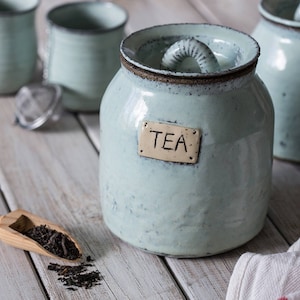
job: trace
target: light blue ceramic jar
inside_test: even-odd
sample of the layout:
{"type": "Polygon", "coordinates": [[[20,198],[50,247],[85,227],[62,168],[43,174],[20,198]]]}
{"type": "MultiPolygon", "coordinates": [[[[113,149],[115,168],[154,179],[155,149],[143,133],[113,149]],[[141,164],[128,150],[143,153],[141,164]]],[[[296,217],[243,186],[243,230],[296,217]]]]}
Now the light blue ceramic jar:
{"type": "Polygon", "coordinates": [[[245,34],[226,27],[204,24],[173,24],[149,28],[133,33],[121,43],[121,57],[122,67],[110,84],[102,100],[100,112],[100,190],[104,221],[113,233],[128,243],[150,252],[179,257],[196,257],[216,254],[238,246],[253,238],[263,227],[270,195],[273,135],[273,108],[268,91],[254,72],[259,55],[259,47],[253,39],[245,34]]]}
{"type": "Polygon", "coordinates": [[[257,69],[258,73],[266,85],[271,95],[274,104],[275,114],[274,156],[284,159],[300,162],[300,56],[300,18],[296,21],[297,17],[296,13],[299,0],[263,0],[258,7],[262,17],[253,33],[254,38],[259,42],[261,49],[261,57],[257,69]]]}
{"type": "Polygon", "coordinates": [[[35,27],[35,11],[39,4],[39,0],[32,0],[24,1],[16,0],[4,1],[0,0],[0,82],[0,94],[5,94],[14,93],[19,90],[22,86],[30,82],[36,70],[37,54],[37,41],[35,27]]]}

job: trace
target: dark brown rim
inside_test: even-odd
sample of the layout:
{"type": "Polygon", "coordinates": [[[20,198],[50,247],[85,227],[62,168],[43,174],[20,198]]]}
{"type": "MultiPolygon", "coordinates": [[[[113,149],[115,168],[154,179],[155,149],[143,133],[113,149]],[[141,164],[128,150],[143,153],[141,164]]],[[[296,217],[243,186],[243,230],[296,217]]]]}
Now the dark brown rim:
{"type": "Polygon", "coordinates": [[[202,84],[207,84],[219,82],[223,82],[235,79],[242,76],[249,74],[254,71],[257,64],[257,59],[251,64],[248,65],[244,68],[240,68],[236,70],[231,70],[227,72],[224,72],[205,75],[200,73],[199,76],[176,76],[169,74],[162,74],[149,71],[135,65],[129,62],[121,55],[120,58],[122,65],[131,72],[140,77],[146,79],[153,81],[157,81],[165,83],[189,85],[202,84]]]}

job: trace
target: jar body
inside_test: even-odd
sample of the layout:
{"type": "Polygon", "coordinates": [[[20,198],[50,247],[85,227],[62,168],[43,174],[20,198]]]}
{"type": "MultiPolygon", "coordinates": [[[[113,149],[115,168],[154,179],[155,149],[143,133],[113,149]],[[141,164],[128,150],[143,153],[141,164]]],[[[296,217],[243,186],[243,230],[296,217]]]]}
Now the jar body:
{"type": "Polygon", "coordinates": [[[299,79],[300,75],[300,71],[299,67],[300,61],[299,49],[300,45],[300,28],[296,29],[272,22],[262,18],[253,33],[254,38],[259,42],[261,49],[261,58],[257,67],[257,72],[267,86],[274,104],[275,116],[274,151],[274,156],[284,159],[295,161],[300,161],[300,98],[299,100],[300,88],[299,79]]]}
{"type": "Polygon", "coordinates": [[[178,85],[152,81],[133,74],[123,67],[114,78],[103,97],[100,112],[100,190],[104,221],[113,233],[130,244],[150,252],[179,257],[198,257],[220,253],[238,246],[253,238],[263,227],[269,200],[271,185],[273,130],[273,107],[268,93],[261,81],[256,75],[250,75],[240,84],[240,79],[205,85],[178,85]],[[190,128],[199,128],[202,133],[198,163],[192,164],[171,162],[140,156],[138,152],[139,135],[144,121],[158,122],[190,128]]]}

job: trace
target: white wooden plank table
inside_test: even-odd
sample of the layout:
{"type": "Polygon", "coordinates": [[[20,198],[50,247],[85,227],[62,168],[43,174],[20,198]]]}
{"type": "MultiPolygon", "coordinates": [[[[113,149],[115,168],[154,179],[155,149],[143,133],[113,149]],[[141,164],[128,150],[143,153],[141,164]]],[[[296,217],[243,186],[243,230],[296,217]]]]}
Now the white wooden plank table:
{"type": "MultiPolygon", "coordinates": [[[[95,258],[94,264],[104,277],[101,285],[89,289],[67,290],[57,279],[57,274],[46,269],[50,262],[60,262],[46,257],[12,248],[0,242],[0,299],[150,299],[224,299],[232,271],[237,260],[246,250],[261,253],[274,253],[286,251],[289,245],[298,239],[300,231],[300,165],[274,159],[273,176],[273,191],[267,220],[264,228],[258,236],[245,245],[224,254],[205,258],[191,259],[181,259],[167,258],[145,253],[124,243],[112,235],[103,223],[99,198],[98,179],[99,125],[98,114],[73,114],[66,112],[60,121],[49,129],[31,132],[14,125],[15,100],[13,96],[0,98],[1,107],[0,112],[0,215],[17,208],[23,208],[62,225],[78,239],[85,254],[95,258]]],[[[251,33],[259,18],[257,7],[258,1],[237,0],[114,0],[129,11],[129,20],[125,30],[127,34],[142,28],[165,23],[198,22],[218,23],[251,33]]],[[[45,16],[49,9],[59,4],[72,1],[52,0],[41,0],[37,16],[37,26],[40,53],[42,59],[47,38],[45,16]]]]}

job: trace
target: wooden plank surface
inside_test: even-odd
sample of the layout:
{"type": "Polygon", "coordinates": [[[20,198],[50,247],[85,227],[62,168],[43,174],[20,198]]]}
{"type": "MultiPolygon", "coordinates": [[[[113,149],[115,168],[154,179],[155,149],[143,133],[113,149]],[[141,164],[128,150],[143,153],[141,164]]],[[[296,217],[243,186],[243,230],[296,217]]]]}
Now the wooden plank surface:
{"type": "Polygon", "coordinates": [[[190,260],[179,260],[168,258],[166,259],[173,273],[177,275],[178,280],[183,287],[190,299],[197,299],[201,300],[212,299],[225,299],[227,289],[234,266],[240,255],[248,251],[251,252],[266,254],[282,252],[287,250],[288,246],[285,240],[278,232],[274,226],[268,219],[264,228],[259,235],[245,245],[229,252],[215,256],[190,260]]]}
{"type": "Polygon", "coordinates": [[[200,0],[202,1],[194,0],[189,0],[190,3],[193,4],[197,11],[205,16],[207,22],[215,24],[219,24],[231,27],[245,32],[250,34],[253,30],[260,17],[258,10],[258,5],[261,0],[253,0],[249,1],[243,0],[239,1],[235,0],[200,0]]]}
{"type": "MultiPolygon", "coordinates": [[[[45,299],[46,297],[44,290],[39,281],[38,275],[32,265],[29,255],[21,250],[13,248],[5,244],[1,243],[0,246],[0,298],[4,300],[26,299],[31,300],[38,300],[45,299]]],[[[5,201],[0,193],[0,209],[1,215],[6,214],[8,211],[4,204],[5,201]]],[[[4,183],[0,169],[0,180],[1,184],[4,183]]]]}
{"type": "Polygon", "coordinates": [[[46,269],[51,259],[31,253],[32,258],[50,296],[57,300],[62,296],[66,299],[94,299],[100,293],[106,299],[145,299],[156,293],[166,299],[170,298],[181,299],[182,295],[162,260],[158,257],[149,255],[118,241],[108,230],[102,222],[98,188],[98,154],[83,132],[75,118],[70,114],[65,114],[60,123],[49,130],[30,132],[12,124],[12,119],[14,112],[14,107],[12,99],[7,99],[1,111],[0,125],[2,129],[2,153],[1,160],[11,163],[1,165],[2,173],[6,183],[3,184],[3,191],[7,197],[7,201],[11,209],[17,208],[23,208],[59,224],[63,223],[65,228],[71,232],[82,246],[84,253],[96,259],[95,264],[104,277],[103,285],[89,290],[80,290],[73,294],[58,284],[56,275],[46,269]]]}
{"type": "Polygon", "coordinates": [[[128,23],[126,27],[126,33],[128,34],[134,31],[142,29],[146,27],[157,25],[173,23],[181,23],[190,22],[195,23],[200,22],[204,22],[205,18],[198,12],[195,9],[188,1],[176,0],[159,0],[161,1],[145,0],[142,1],[138,0],[115,0],[111,1],[120,5],[126,9],[129,13],[129,18],[128,23]]]}
{"type": "Polygon", "coordinates": [[[298,240],[300,236],[300,211],[299,207],[300,203],[300,164],[291,163],[276,159],[274,159],[273,168],[273,192],[270,203],[269,214],[270,219],[275,223],[279,231],[283,234],[287,241],[291,244],[298,240]]]}
{"type": "MultiPolygon", "coordinates": [[[[91,255],[95,260],[95,267],[104,277],[102,284],[90,290],[69,291],[58,282],[56,273],[46,270],[51,259],[34,254],[28,254],[0,243],[1,266],[0,275],[0,299],[100,299],[147,299],[224,299],[231,273],[239,256],[246,251],[262,253],[275,253],[284,251],[299,237],[300,229],[299,215],[300,165],[274,160],[273,177],[273,194],[270,202],[269,217],[263,230],[257,237],[242,247],[217,256],[195,259],[182,259],[164,258],[145,253],[126,244],[113,236],[103,223],[98,188],[98,151],[101,151],[99,141],[99,114],[81,114],[77,116],[66,112],[60,122],[48,129],[31,132],[24,130],[13,124],[15,106],[13,97],[1,97],[0,124],[1,143],[0,176],[1,191],[6,201],[0,195],[0,214],[7,213],[6,202],[10,209],[23,208],[59,224],[63,224],[79,241],[86,255],[91,255]],[[47,296],[43,289],[43,285],[47,291],[47,296]]],[[[259,19],[257,8],[258,0],[200,0],[114,0],[129,11],[129,20],[125,30],[127,34],[145,27],[168,23],[193,22],[207,22],[227,25],[250,33],[259,19]]],[[[45,16],[48,10],[56,5],[74,0],[42,0],[37,15],[37,28],[39,39],[41,57],[45,53],[47,40],[45,16]]]]}

